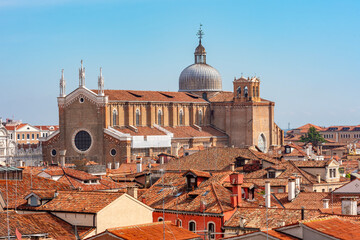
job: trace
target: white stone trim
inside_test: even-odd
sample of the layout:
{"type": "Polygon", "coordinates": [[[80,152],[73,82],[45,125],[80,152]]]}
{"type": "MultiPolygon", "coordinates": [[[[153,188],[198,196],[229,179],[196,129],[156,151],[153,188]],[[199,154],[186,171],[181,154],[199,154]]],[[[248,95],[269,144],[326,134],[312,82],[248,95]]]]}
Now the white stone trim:
{"type": "Polygon", "coordinates": [[[58,105],[61,107],[66,107],[68,106],[78,99],[83,98],[95,104],[99,107],[100,106],[105,106],[108,102],[108,96],[99,96],[92,91],[85,87],[79,87],[69,94],[64,97],[58,97],[58,105]]]}

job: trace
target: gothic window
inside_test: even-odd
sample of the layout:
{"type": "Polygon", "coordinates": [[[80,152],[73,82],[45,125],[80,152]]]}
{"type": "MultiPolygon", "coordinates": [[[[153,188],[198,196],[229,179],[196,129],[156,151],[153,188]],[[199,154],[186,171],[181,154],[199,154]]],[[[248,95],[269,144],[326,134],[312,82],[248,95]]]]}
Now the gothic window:
{"type": "Polygon", "coordinates": [[[195,232],[196,230],[196,222],[194,221],[190,221],[189,224],[189,231],[195,232]]]}
{"type": "Polygon", "coordinates": [[[201,109],[198,111],[198,124],[200,127],[203,123],[203,113],[201,109]]]}
{"type": "Polygon", "coordinates": [[[113,126],[117,125],[117,112],[115,108],[113,111],[113,126]]]}
{"type": "Polygon", "coordinates": [[[259,87],[256,87],[256,96],[259,97],[259,87]]]}
{"type": "Polygon", "coordinates": [[[162,123],[162,112],[160,108],[158,111],[158,125],[160,125],[161,127],[162,123]]]}
{"type": "Polygon", "coordinates": [[[247,98],[248,96],[248,88],[249,87],[245,86],[244,91],[244,97],[247,98]]]}
{"type": "Polygon", "coordinates": [[[183,125],[184,123],[183,124],[184,118],[183,120],[184,116],[183,111],[184,110],[180,109],[179,114],[179,125],[183,125]]]}
{"type": "Polygon", "coordinates": [[[208,222],[208,227],[209,239],[215,239],[215,233],[214,235],[215,229],[215,224],[211,222],[209,224],[208,222]]]}
{"type": "Polygon", "coordinates": [[[136,126],[138,126],[140,125],[140,111],[138,108],[136,111],[136,124],[135,122],[136,126]]]}
{"type": "Polygon", "coordinates": [[[266,150],[266,141],[265,137],[263,133],[261,133],[258,140],[258,148],[263,152],[267,151],[266,150]]]}
{"type": "Polygon", "coordinates": [[[255,86],[253,86],[253,90],[252,95],[254,97],[256,97],[256,92],[255,88],[256,90],[255,86]]]}

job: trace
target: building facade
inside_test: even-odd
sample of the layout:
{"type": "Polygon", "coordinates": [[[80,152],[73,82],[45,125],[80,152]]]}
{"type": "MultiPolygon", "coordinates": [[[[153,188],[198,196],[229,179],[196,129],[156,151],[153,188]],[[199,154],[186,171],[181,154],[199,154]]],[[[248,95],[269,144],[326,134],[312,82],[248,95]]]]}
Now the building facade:
{"type": "Polygon", "coordinates": [[[274,102],[260,98],[260,78],[246,78],[242,77],[233,81],[234,87],[234,92],[222,91],[222,80],[218,71],[206,63],[206,55],[205,48],[201,45],[201,34],[199,44],[195,51],[195,63],[184,69],[180,75],[179,82],[179,92],[155,91],[113,90],[104,90],[104,81],[101,70],[98,79],[98,90],[91,90],[85,87],[85,69],[82,64],[79,70],[79,87],[67,95],[65,89],[66,84],[63,71],[60,81],[60,94],[58,98],[59,114],[59,130],[44,139],[42,144],[44,160],[49,161],[59,161],[59,154],[61,150],[66,150],[66,157],[67,161],[84,158],[101,163],[131,162],[137,156],[155,156],[163,152],[177,156],[179,148],[190,148],[198,146],[231,146],[242,147],[256,145],[264,152],[273,147],[282,145],[283,139],[283,132],[274,122],[274,102]]]}

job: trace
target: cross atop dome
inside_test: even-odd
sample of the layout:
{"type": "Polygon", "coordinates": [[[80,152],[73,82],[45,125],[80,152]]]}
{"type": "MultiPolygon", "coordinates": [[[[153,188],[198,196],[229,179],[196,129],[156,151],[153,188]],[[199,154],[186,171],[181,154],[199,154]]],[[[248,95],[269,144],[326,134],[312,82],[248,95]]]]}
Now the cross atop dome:
{"type": "Polygon", "coordinates": [[[202,26],[202,24],[200,24],[200,27],[196,35],[197,35],[199,39],[199,43],[201,43],[201,40],[205,34],[204,33],[201,28],[202,26]]]}

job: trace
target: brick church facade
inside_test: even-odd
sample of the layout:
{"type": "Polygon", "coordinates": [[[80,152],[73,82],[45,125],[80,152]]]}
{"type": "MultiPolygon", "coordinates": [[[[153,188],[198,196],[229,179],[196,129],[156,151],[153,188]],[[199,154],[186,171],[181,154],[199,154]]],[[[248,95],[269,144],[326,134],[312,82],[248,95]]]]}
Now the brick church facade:
{"type": "Polygon", "coordinates": [[[272,148],[283,144],[283,132],[274,122],[274,102],[260,98],[260,81],[257,77],[249,78],[242,77],[233,81],[234,90],[232,92],[222,91],[222,84],[220,74],[212,67],[206,63],[206,52],[201,43],[201,33],[200,42],[195,51],[195,63],[184,69],[180,76],[178,92],[125,90],[104,90],[104,81],[100,68],[100,73],[97,90],[91,90],[85,87],[85,70],[82,64],[79,70],[79,87],[69,94],[65,94],[65,81],[63,73],[60,82],[60,94],[58,98],[59,116],[59,130],[55,132],[42,141],[44,161],[53,162],[60,162],[60,152],[65,153],[66,161],[70,162],[74,160],[85,158],[102,164],[133,161],[135,156],[153,156],[165,152],[176,156],[180,148],[190,148],[202,145],[206,147],[225,146],[245,147],[254,146],[265,152],[272,148]]]}

